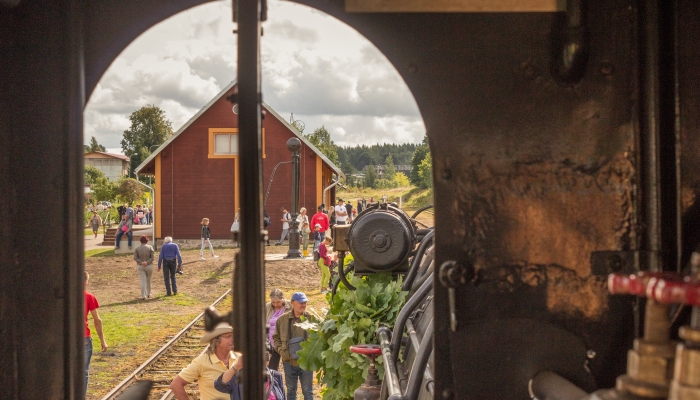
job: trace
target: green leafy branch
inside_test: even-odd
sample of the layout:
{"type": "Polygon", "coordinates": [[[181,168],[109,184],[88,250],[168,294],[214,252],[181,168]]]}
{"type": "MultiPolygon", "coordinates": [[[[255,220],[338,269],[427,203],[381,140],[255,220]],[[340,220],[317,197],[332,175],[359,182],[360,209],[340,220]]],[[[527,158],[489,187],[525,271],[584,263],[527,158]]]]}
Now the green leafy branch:
{"type": "MultiPolygon", "coordinates": [[[[351,291],[341,284],[335,296],[330,303],[330,307],[325,320],[315,327],[309,327],[309,339],[302,344],[302,350],[298,352],[300,366],[305,369],[318,371],[318,380],[326,387],[322,390],[323,400],[349,400],[353,398],[353,393],[363,382],[369,366],[369,358],[350,352],[350,346],[361,344],[377,344],[376,331],[381,326],[393,326],[408,293],[401,290],[401,280],[394,281],[390,273],[370,275],[362,278],[352,276],[349,281],[357,290],[351,291]]],[[[382,358],[377,358],[375,362],[381,377],[383,374],[382,358]]]]}

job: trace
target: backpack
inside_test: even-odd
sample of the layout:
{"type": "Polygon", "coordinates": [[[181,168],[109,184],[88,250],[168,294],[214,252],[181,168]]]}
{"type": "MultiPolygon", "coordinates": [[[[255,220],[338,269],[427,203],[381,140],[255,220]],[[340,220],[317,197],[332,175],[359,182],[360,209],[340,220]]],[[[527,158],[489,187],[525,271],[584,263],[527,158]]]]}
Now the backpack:
{"type": "Polygon", "coordinates": [[[319,254],[318,250],[313,250],[313,261],[317,263],[320,258],[320,252],[319,254]]]}
{"type": "Polygon", "coordinates": [[[265,215],[263,219],[265,229],[271,225],[271,221],[269,216],[265,215]]]}

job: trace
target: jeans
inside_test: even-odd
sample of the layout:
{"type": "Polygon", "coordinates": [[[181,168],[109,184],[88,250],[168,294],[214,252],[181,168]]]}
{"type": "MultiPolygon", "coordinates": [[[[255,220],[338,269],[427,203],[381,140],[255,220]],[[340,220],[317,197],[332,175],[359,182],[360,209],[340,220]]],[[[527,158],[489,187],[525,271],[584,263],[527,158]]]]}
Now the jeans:
{"type": "Polygon", "coordinates": [[[120,243],[120,240],[123,235],[126,234],[128,238],[128,246],[131,246],[132,244],[132,231],[124,232],[120,230],[117,233],[116,238],[116,242],[115,247],[119,247],[120,243]]]}
{"type": "Polygon", "coordinates": [[[91,358],[93,350],[92,337],[88,337],[84,339],[85,345],[85,350],[84,354],[85,358],[85,389],[84,398],[86,398],[87,389],[89,377],[89,370],[91,358]]]}
{"type": "Polygon", "coordinates": [[[281,237],[279,242],[278,243],[278,244],[282,244],[284,240],[288,237],[289,229],[287,228],[288,229],[283,229],[281,237]]]}
{"type": "Polygon", "coordinates": [[[304,400],[313,400],[313,371],[304,370],[298,366],[294,366],[286,362],[283,362],[285,377],[285,381],[287,388],[287,400],[297,400],[297,384],[298,380],[301,381],[302,392],[304,400]]]}
{"type": "Polygon", "coordinates": [[[203,257],[203,252],[205,248],[205,244],[208,244],[211,255],[214,256],[214,252],[211,241],[209,239],[201,238],[200,258],[203,257]]]}
{"type": "Polygon", "coordinates": [[[325,238],[326,234],[326,231],[322,232],[320,232],[320,236],[321,236],[320,242],[323,242],[325,238]]]}
{"type": "Polygon", "coordinates": [[[176,276],[176,272],[177,260],[169,260],[165,259],[167,260],[163,260],[163,269],[164,281],[167,295],[170,295],[173,293],[177,293],[176,276]],[[171,282],[172,284],[172,293],[171,292],[171,282]]]}

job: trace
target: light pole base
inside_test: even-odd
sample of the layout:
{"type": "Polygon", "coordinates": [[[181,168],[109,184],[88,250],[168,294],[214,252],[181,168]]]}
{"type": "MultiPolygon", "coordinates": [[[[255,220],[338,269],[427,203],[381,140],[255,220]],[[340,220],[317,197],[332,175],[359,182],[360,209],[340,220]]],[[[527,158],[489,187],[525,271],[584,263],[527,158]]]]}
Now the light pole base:
{"type": "Polygon", "coordinates": [[[291,249],[291,247],[288,251],[287,256],[284,257],[284,259],[303,259],[303,258],[301,250],[297,249],[291,249]]]}

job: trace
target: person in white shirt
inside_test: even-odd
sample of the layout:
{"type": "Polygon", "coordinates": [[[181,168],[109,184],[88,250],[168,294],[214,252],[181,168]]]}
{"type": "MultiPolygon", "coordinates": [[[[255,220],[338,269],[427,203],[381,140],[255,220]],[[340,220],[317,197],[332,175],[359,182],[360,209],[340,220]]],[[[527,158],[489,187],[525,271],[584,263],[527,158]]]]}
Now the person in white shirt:
{"type": "Polygon", "coordinates": [[[339,198],[338,203],[335,207],[336,224],[341,225],[345,225],[347,220],[348,216],[343,200],[339,198]]]}
{"type": "Polygon", "coordinates": [[[283,215],[281,219],[283,223],[283,228],[281,236],[280,241],[275,244],[277,246],[282,245],[285,239],[288,238],[289,228],[289,222],[291,222],[291,214],[287,211],[286,207],[282,207],[282,211],[283,215]]]}

